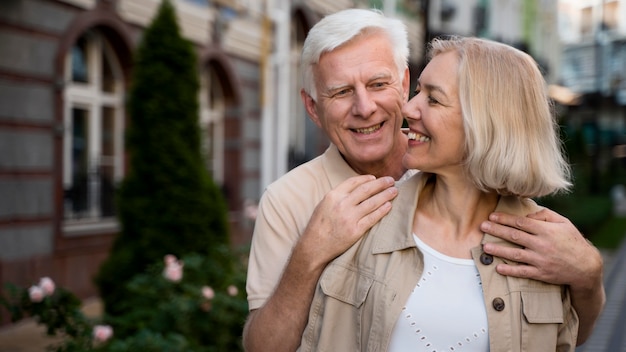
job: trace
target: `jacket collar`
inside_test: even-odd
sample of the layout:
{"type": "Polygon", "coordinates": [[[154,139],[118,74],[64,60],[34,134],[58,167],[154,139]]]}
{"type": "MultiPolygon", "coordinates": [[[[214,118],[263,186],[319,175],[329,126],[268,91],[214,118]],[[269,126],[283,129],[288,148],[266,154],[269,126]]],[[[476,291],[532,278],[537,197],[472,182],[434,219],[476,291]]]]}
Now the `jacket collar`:
{"type": "Polygon", "coordinates": [[[412,224],[420,192],[428,178],[422,173],[418,173],[404,181],[397,182],[395,187],[398,187],[398,196],[392,201],[392,210],[376,225],[372,229],[368,235],[377,234],[372,248],[373,254],[387,253],[412,247],[416,247],[415,241],[412,236],[412,224]]]}
{"type": "Polygon", "coordinates": [[[348,178],[359,175],[358,173],[351,168],[340,153],[337,147],[332,142],[323,155],[325,156],[323,161],[324,167],[327,171],[327,174],[332,190],[348,178]]]}
{"type": "MultiPolygon", "coordinates": [[[[416,246],[413,236],[412,224],[420,193],[428,179],[429,175],[418,172],[410,178],[404,181],[397,182],[398,191],[398,195],[392,203],[392,210],[376,225],[371,229],[369,235],[376,235],[372,249],[373,254],[386,253],[411,248],[416,246]]],[[[514,215],[525,216],[530,213],[539,209],[539,208],[532,200],[519,198],[514,196],[501,196],[496,207],[495,211],[508,213],[514,215]]],[[[488,242],[500,244],[511,247],[518,246],[512,243],[494,236],[484,233],[481,243],[483,244],[488,242]]]]}

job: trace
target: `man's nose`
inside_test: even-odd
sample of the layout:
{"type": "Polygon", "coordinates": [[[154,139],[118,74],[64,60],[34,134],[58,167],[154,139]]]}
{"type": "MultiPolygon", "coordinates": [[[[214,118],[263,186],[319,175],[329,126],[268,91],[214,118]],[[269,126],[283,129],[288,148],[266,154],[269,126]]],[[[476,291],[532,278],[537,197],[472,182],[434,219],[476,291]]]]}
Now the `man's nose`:
{"type": "Polygon", "coordinates": [[[354,98],[352,109],[354,115],[364,117],[362,118],[367,118],[372,115],[377,108],[377,105],[371,93],[365,89],[357,89],[355,93],[354,98]]]}

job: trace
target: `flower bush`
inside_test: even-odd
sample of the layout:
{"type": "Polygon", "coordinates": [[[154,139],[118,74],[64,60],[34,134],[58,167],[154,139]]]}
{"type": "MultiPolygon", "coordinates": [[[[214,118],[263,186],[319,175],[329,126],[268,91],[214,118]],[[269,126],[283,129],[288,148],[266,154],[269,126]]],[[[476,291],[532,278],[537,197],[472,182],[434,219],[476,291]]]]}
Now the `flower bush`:
{"type": "Polygon", "coordinates": [[[223,265],[208,257],[195,254],[191,254],[179,259],[171,255],[166,255],[163,261],[152,266],[145,272],[134,276],[127,286],[131,295],[119,303],[125,314],[113,317],[103,316],[97,321],[86,318],[80,310],[81,301],[70,292],[61,288],[55,288],[54,282],[46,277],[37,285],[22,289],[9,284],[5,295],[0,297],[0,301],[11,314],[13,321],[28,316],[36,318],[39,323],[47,326],[48,335],[64,337],[61,343],[50,348],[56,351],[109,351],[113,352],[130,351],[206,352],[219,351],[242,351],[241,334],[247,313],[247,302],[244,295],[245,276],[244,263],[239,264],[236,270],[224,270],[223,265]]]}
{"type": "Polygon", "coordinates": [[[127,313],[119,317],[112,317],[109,322],[115,328],[115,335],[127,337],[123,339],[113,338],[110,345],[111,351],[130,351],[135,346],[142,346],[141,351],[147,351],[146,346],[141,345],[147,340],[159,339],[158,346],[154,351],[241,351],[241,334],[247,313],[247,301],[242,293],[245,283],[245,271],[242,263],[238,269],[230,272],[214,259],[196,254],[191,254],[179,259],[171,255],[166,255],[163,262],[152,267],[146,273],[134,277],[127,286],[130,296],[120,304],[127,313]]]}
{"type": "Polygon", "coordinates": [[[0,304],[10,313],[12,321],[17,321],[27,317],[35,318],[38,323],[46,326],[46,331],[49,336],[63,336],[63,341],[50,347],[51,350],[62,352],[70,352],[89,351],[95,348],[95,341],[92,337],[95,322],[87,318],[81,311],[81,302],[74,294],[62,288],[56,288],[55,284],[49,277],[43,277],[38,284],[26,289],[20,288],[10,283],[6,284],[4,294],[0,296],[0,304]]]}

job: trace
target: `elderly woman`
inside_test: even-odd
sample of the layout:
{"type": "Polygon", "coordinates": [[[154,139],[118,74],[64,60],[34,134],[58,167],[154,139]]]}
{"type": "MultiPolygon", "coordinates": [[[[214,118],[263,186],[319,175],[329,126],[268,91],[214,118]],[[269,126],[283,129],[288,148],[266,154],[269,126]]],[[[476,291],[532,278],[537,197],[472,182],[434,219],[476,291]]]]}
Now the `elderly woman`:
{"type": "Polygon", "coordinates": [[[532,280],[499,275],[494,268],[504,260],[482,252],[482,243],[503,241],[481,232],[478,225],[494,210],[525,216],[541,208],[530,199],[565,190],[570,186],[568,165],[563,157],[543,78],[534,61],[529,55],[506,45],[482,39],[454,37],[432,41],[430,53],[431,59],[419,78],[416,95],[402,108],[409,125],[408,149],[403,159],[404,167],[423,171],[401,184],[391,212],[362,239],[328,266],[319,281],[300,351],[575,351],[579,318],[571,305],[568,288],[532,280]]]}

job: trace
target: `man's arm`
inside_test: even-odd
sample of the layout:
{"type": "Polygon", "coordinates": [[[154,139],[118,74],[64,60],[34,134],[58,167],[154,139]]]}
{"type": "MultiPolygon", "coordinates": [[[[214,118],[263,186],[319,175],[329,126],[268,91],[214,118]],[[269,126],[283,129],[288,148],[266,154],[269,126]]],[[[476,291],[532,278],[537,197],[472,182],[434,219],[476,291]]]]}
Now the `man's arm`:
{"type": "Polygon", "coordinates": [[[497,272],[504,275],[533,279],[554,284],[565,284],[570,286],[572,303],[578,314],[580,322],[577,345],[584,343],[591,334],[596,321],[604,306],[606,298],[603,282],[603,260],[599,251],[589,242],[584,237],[568,219],[549,209],[544,210],[522,217],[501,213],[494,213],[480,226],[484,232],[517,244],[524,248],[510,248],[491,243],[485,244],[484,249],[486,253],[527,264],[514,266],[505,264],[498,265],[497,272]]]}
{"type": "Polygon", "coordinates": [[[320,276],[328,263],[341,254],[356,242],[391,209],[391,201],[397,194],[393,179],[389,177],[376,179],[372,176],[356,176],[345,181],[327,194],[316,208],[304,232],[294,247],[277,287],[262,307],[251,312],[244,328],[243,341],[245,350],[250,352],[263,351],[295,351],[300,344],[302,334],[308,320],[310,305],[320,276]]]}

